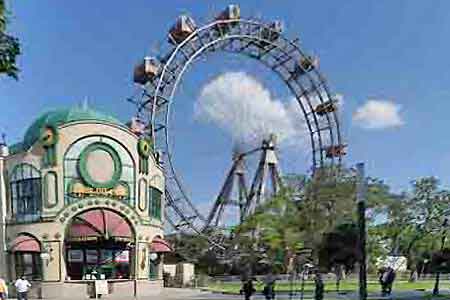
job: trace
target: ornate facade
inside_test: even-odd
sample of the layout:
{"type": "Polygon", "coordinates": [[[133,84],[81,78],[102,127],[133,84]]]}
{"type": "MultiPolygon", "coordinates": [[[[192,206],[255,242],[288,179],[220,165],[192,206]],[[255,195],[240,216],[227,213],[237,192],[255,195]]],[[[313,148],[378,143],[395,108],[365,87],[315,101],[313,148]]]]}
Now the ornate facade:
{"type": "Polygon", "coordinates": [[[95,279],[107,279],[111,297],[134,296],[138,298],[158,293],[162,285],[162,273],[161,256],[171,248],[163,240],[164,179],[162,170],[153,152],[151,142],[134,134],[128,127],[113,118],[86,108],[75,108],[48,112],[37,119],[26,132],[22,142],[12,146],[2,145],[0,155],[1,243],[3,250],[0,260],[0,270],[3,277],[10,282],[22,274],[33,282],[32,292],[36,297],[62,299],[79,295],[80,299],[93,294],[93,283],[95,279]]]}

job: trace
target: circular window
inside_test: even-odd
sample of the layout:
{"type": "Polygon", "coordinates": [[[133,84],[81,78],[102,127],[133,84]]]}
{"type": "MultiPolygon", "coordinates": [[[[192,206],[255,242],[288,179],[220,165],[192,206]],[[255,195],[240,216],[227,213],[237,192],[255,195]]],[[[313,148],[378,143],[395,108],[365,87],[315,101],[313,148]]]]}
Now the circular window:
{"type": "Polygon", "coordinates": [[[122,168],[120,159],[116,151],[109,145],[102,143],[93,143],[86,147],[80,156],[79,165],[79,171],[82,178],[86,184],[96,188],[111,188],[116,185],[121,176],[122,168]]]}

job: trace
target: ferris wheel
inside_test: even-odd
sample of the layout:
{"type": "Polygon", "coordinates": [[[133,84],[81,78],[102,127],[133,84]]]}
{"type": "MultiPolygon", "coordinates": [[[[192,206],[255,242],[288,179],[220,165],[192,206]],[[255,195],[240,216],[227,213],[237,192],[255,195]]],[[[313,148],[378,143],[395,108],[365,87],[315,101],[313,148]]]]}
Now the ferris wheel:
{"type": "Polygon", "coordinates": [[[137,105],[137,120],[145,125],[147,135],[152,139],[157,155],[164,167],[166,186],[166,220],[175,230],[205,236],[213,247],[223,248],[220,238],[209,232],[205,234],[205,228],[211,228],[211,219],[202,215],[191,200],[182,183],[173,163],[174,154],[170,146],[171,134],[169,121],[177,89],[187,69],[200,58],[214,52],[222,52],[235,53],[260,62],[279,77],[295,98],[302,114],[298,117],[304,120],[309,136],[311,148],[311,168],[313,172],[324,166],[339,165],[346,150],[341,137],[337,112],[338,107],[337,98],[331,94],[325,79],[318,70],[319,61],[317,57],[308,54],[301,49],[299,39],[290,40],[283,35],[283,24],[279,21],[266,22],[242,18],[239,5],[228,5],[215,19],[204,25],[197,25],[192,17],[182,14],[170,29],[168,35],[169,50],[154,57],[147,57],[134,69],[134,81],[140,88],[139,95],[130,100],[137,105]]]}

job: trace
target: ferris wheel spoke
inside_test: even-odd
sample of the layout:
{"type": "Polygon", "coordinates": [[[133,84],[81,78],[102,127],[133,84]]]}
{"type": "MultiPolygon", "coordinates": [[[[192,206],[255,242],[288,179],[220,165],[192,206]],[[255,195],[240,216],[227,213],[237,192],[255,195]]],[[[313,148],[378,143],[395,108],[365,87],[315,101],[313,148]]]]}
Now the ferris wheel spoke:
{"type": "MultiPolygon", "coordinates": [[[[155,148],[161,155],[166,181],[165,193],[167,201],[165,215],[170,226],[176,231],[199,235],[205,238],[213,248],[224,249],[226,224],[221,221],[224,217],[226,210],[232,207],[242,209],[243,199],[257,195],[258,199],[264,195],[262,177],[272,171],[272,181],[281,178],[281,172],[265,168],[260,172],[258,181],[253,183],[249,193],[244,178],[239,179],[239,186],[246,190],[236,199],[230,179],[226,183],[220,195],[225,199],[216,198],[216,204],[205,217],[194,204],[175,169],[169,130],[170,114],[174,96],[183,75],[190,65],[209,53],[218,51],[243,54],[247,57],[255,59],[277,74],[280,79],[284,82],[299,104],[299,117],[304,123],[310,137],[312,168],[313,172],[328,163],[339,163],[345,153],[339,129],[336,100],[331,96],[325,78],[318,70],[317,61],[311,56],[306,55],[299,46],[298,40],[289,40],[282,35],[282,26],[279,21],[265,23],[253,20],[246,20],[239,17],[233,19],[229,16],[237,17],[236,11],[228,7],[225,11],[211,23],[198,27],[189,18],[183,18],[170,30],[170,40],[173,46],[167,53],[159,56],[159,68],[144,84],[140,83],[144,91],[138,100],[130,99],[137,105],[139,116],[144,110],[155,148]]],[[[245,209],[249,210],[254,203],[250,201],[245,209]]]]}

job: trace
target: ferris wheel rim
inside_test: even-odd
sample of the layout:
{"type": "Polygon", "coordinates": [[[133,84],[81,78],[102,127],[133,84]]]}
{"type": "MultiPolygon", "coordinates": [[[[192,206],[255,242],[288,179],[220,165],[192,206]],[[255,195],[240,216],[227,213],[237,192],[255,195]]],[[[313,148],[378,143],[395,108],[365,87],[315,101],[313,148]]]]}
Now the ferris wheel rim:
{"type": "MultiPolygon", "coordinates": [[[[301,57],[308,57],[295,42],[287,39],[284,35],[280,33],[276,41],[271,41],[255,35],[236,34],[232,35],[227,34],[214,38],[205,45],[195,51],[190,55],[179,72],[173,86],[170,90],[164,119],[164,135],[165,155],[173,178],[179,191],[185,200],[190,204],[192,211],[204,220],[203,215],[199,213],[193,205],[183,186],[175,167],[173,160],[173,151],[170,144],[170,124],[171,106],[174,101],[175,94],[186,70],[193,62],[197,57],[208,51],[210,47],[223,41],[234,39],[243,39],[256,40],[273,46],[283,50],[279,45],[278,40],[282,40],[286,44],[294,47],[301,57]]],[[[170,65],[177,58],[177,53],[196,38],[202,31],[215,30],[214,27],[218,25],[230,25],[231,23],[246,24],[257,26],[271,30],[266,23],[252,20],[240,19],[238,20],[216,20],[198,28],[172,50],[168,59],[164,62],[164,66],[161,72],[158,76],[158,83],[155,88],[155,92],[152,98],[153,103],[150,117],[151,131],[152,138],[156,141],[155,124],[155,120],[158,98],[161,94],[160,89],[166,72],[170,65]]],[[[324,78],[316,67],[311,70],[301,75],[309,79],[310,84],[313,86],[313,90],[317,95],[320,103],[324,103],[324,98],[321,92],[324,92],[327,99],[333,99],[324,78]],[[308,72],[313,72],[320,81],[320,86],[321,90],[316,86],[316,82],[308,72]]],[[[337,111],[332,111],[333,126],[329,126],[330,134],[330,142],[332,145],[336,144],[334,138],[339,145],[342,140],[338,120],[337,111]],[[332,130],[335,129],[335,137],[332,130]]],[[[307,125],[313,149],[313,167],[316,167],[316,150],[314,146],[314,136],[310,124],[307,125]]],[[[321,131],[318,131],[318,139],[320,155],[320,165],[322,165],[324,160],[323,153],[324,148],[322,144],[321,131]]],[[[318,127],[319,125],[310,100],[308,98],[310,95],[306,92],[307,102],[314,118],[314,124],[318,127]]],[[[306,112],[297,94],[290,88],[301,108],[304,116],[306,112]]],[[[331,124],[330,117],[328,113],[326,115],[328,125],[331,124]]],[[[338,164],[341,164],[341,157],[337,157],[338,164]]],[[[264,64],[260,58],[252,57],[254,58],[264,64]]],[[[305,117],[305,119],[309,124],[310,120],[305,117]]],[[[287,84],[283,77],[280,78],[287,84]]],[[[279,75],[279,72],[272,70],[279,75]]],[[[334,165],[334,157],[332,161],[334,165]]]]}

